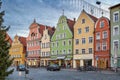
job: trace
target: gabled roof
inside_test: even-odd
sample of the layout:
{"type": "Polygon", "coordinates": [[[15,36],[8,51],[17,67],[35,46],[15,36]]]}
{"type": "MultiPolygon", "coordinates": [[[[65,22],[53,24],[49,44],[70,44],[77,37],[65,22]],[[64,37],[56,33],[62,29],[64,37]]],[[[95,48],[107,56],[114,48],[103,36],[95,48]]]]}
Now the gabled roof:
{"type": "Polygon", "coordinates": [[[55,27],[46,26],[46,29],[48,29],[48,33],[51,37],[53,35],[55,31],[55,27]]]}
{"type": "Polygon", "coordinates": [[[119,6],[120,8],[120,3],[117,4],[110,7],[108,8],[111,9],[119,6]]]}
{"type": "Polygon", "coordinates": [[[69,27],[73,34],[74,30],[73,27],[75,23],[75,19],[74,21],[69,19],[67,19],[67,22],[69,27]]]}
{"type": "Polygon", "coordinates": [[[19,37],[19,41],[25,46],[26,46],[26,37],[17,36],[19,37]]]}
{"type": "Polygon", "coordinates": [[[86,14],[95,22],[99,19],[98,18],[88,13],[83,9],[81,12],[81,13],[84,12],[86,14]]]}
{"type": "Polygon", "coordinates": [[[87,13],[87,15],[95,22],[99,19],[97,18],[94,16],[92,16],[92,15],[87,13]]]}

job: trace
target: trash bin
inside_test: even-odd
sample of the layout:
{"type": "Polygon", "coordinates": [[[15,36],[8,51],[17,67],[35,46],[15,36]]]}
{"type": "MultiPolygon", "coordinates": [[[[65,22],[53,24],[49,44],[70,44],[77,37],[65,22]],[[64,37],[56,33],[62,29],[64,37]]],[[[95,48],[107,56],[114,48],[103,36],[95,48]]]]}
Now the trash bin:
{"type": "Polygon", "coordinates": [[[29,74],[29,70],[27,68],[25,71],[25,74],[29,74]]]}

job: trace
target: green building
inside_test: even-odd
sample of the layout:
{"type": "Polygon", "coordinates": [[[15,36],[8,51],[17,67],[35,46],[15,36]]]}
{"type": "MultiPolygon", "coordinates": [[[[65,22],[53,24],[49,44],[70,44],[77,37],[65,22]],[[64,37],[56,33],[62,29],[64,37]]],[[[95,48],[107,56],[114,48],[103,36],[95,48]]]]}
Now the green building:
{"type": "Polygon", "coordinates": [[[54,63],[58,64],[62,67],[72,67],[73,50],[73,30],[74,32],[73,27],[75,22],[75,18],[74,20],[67,19],[67,17],[63,15],[61,16],[60,17],[58,21],[56,29],[51,39],[51,62],[54,63]]]}
{"type": "Polygon", "coordinates": [[[114,67],[120,67],[120,2],[119,4],[112,6],[108,9],[110,9],[110,17],[111,31],[111,65],[112,69],[114,67]]]}

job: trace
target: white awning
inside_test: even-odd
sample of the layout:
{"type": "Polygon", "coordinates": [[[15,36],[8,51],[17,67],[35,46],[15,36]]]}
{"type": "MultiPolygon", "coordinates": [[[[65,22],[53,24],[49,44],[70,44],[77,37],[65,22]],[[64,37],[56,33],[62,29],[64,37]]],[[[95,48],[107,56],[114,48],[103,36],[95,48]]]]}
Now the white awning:
{"type": "Polygon", "coordinates": [[[59,56],[61,57],[57,57],[57,59],[65,59],[65,56],[59,56]]]}

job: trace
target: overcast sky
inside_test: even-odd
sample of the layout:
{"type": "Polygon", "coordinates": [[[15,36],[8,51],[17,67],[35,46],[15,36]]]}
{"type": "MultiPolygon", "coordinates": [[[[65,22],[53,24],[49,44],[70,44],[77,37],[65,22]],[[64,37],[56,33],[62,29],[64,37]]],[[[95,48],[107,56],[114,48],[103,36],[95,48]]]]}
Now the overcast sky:
{"type": "MultiPolygon", "coordinates": [[[[5,10],[4,23],[5,26],[9,26],[10,25],[11,27],[8,33],[13,38],[17,33],[19,36],[23,36],[27,37],[28,35],[30,23],[31,24],[35,18],[37,20],[35,21],[41,24],[52,26],[56,26],[57,23],[59,18],[62,15],[63,11],[62,11],[64,8],[64,15],[71,19],[75,18],[79,18],[78,17],[80,14],[81,9],[83,9],[83,6],[79,6],[82,4],[79,4],[81,0],[2,0],[3,4],[2,5],[2,10],[5,10]]],[[[104,9],[108,10],[108,7],[116,4],[120,3],[120,0],[99,0],[102,2],[101,7],[104,7],[104,9]]],[[[96,5],[96,1],[98,0],[84,0],[91,3],[88,3],[94,5],[98,7],[98,5],[96,5]]]]}

